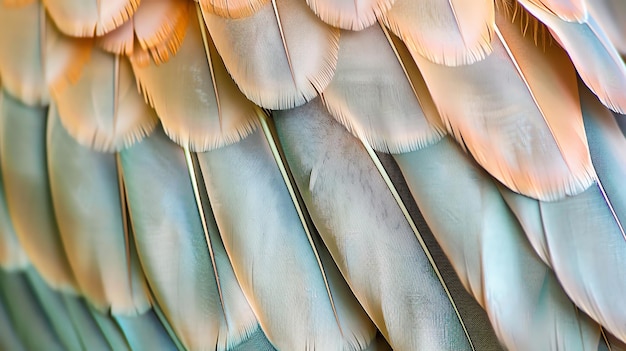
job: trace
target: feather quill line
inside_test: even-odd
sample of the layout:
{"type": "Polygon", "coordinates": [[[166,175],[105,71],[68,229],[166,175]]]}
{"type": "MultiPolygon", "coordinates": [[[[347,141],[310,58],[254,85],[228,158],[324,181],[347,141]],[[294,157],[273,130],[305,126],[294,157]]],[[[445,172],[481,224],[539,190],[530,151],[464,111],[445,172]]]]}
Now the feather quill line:
{"type": "Polygon", "coordinates": [[[118,179],[118,187],[120,199],[120,207],[122,219],[124,235],[125,253],[128,285],[130,290],[131,296],[133,295],[133,289],[131,269],[131,259],[130,236],[130,225],[128,213],[127,201],[120,154],[115,153],[117,177],[118,179]]]}
{"type": "MultiPolygon", "coordinates": [[[[197,160],[194,160],[188,147],[183,147],[188,172],[191,183],[198,212],[210,257],[219,297],[223,314],[226,312],[222,289],[217,269],[213,246],[209,235],[209,231],[204,212],[205,207],[200,196],[198,181],[199,174],[197,170],[197,160]]],[[[225,318],[226,326],[228,330],[228,319],[225,318]]]]}
{"type": "Polygon", "coordinates": [[[219,124],[220,128],[220,133],[223,129],[223,119],[219,94],[215,77],[214,68],[212,63],[210,46],[209,45],[209,40],[212,40],[207,34],[206,20],[200,4],[199,2],[196,2],[196,11],[200,29],[204,48],[205,54],[209,68],[214,92],[216,99],[216,105],[218,113],[219,124]]]}
{"type": "Polygon", "coordinates": [[[283,154],[280,150],[275,140],[277,140],[269,119],[266,113],[262,112],[259,107],[255,106],[262,130],[268,142],[269,146],[291,198],[312,250],[320,270],[325,287],[337,325],[342,336],[344,335],[331,291],[325,271],[311,234],[310,227],[313,223],[303,210],[304,206],[302,200],[295,191],[294,186],[295,182],[289,170],[283,154]]]}
{"type": "MultiPolygon", "coordinates": [[[[535,105],[541,114],[545,122],[547,127],[550,131],[553,136],[554,132],[548,121],[545,112],[537,100],[535,94],[530,86],[526,76],[523,71],[504,37],[500,31],[497,24],[493,26],[493,29],[506,51],[518,74],[524,83],[535,105]]],[[[562,146],[557,138],[553,138],[556,144],[562,155],[565,155],[565,153],[562,146]]],[[[566,162],[569,169],[570,167],[569,162],[566,162]]],[[[538,21],[534,23],[538,26],[538,21]]],[[[535,35],[538,31],[534,30],[535,35]]],[[[534,40],[537,41],[536,35],[534,40]]]]}
{"type": "Polygon", "coordinates": [[[290,71],[291,76],[295,86],[297,87],[298,85],[295,77],[295,73],[293,68],[291,59],[284,32],[277,7],[276,0],[272,0],[272,5],[274,13],[276,18],[277,24],[286,56],[286,57],[290,71]]]}
{"type": "Polygon", "coordinates": [[[422,249],[445,292],[448,299],[452,306],[464,332],[472,351],[476,351],[468,331],[446,283],[445,282],[431,254],[406,207],[403,202],[397,190],[375,152],[366,139],[359,136],[361,142],[388,188],[393,197],[408,223],[415,235],[422,249]]]}

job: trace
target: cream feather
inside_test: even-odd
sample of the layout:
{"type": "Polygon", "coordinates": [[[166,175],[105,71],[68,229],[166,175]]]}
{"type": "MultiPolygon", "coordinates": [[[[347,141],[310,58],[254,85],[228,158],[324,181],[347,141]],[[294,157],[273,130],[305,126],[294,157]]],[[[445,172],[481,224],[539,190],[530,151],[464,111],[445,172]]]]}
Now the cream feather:
{"type": "Polygon", "coordinates": [[[301,193],[321,236],[347,282],[363,307],[393,348],[397,350],[474,350],[454,307],[408,223],[362,145],[335,122],[319,101],[314,100],[301,107],[275,113],[277,128],[288,161],[301,193]]]}
{"type": "Polygon", "coordinates": [[[329,350],[345,349],[354,350],[365,350],[375,338],[375,328],[351,292],[324,248],[309,237],[299,215],[265,137],[258,131],[238,143],[198,155],[206,187],[220,233],[238,281],[268,338],[277,349],[286,350],[312,349],[329,350]],[[242,212],[250,215],[242,217],[242,212]]]}
{"type": "Polygon", "coordinates": [[[227,19],[205,12],[205,20],[212,38],[229,72],[243,93],[252,101],[265,108],[274,109],[284,109],[301,105],[317,96],[330,82],[334,73],[337,61],[339,30],[325,24],[313,14],[302,0],[274,0],[264,6],[251,17],[233,20],[227,19]]]}
{"type": "Polygon", "coordinates": [[[445,132],[442,126],[431,126],[422,112],[419,99],[423,98],[417,92],[426,89],[423,79],[407,52],[401,52],[408,60],[400,62],[400,53],[393,50],[407,50],[402,47],[394,48],[378,25],[358,32],[342,31],[337,71],[330,84],[322,94],[322,100],[332,115],[357,137],[365,138],[376,150],[395,153],[410,151],[438,141],[445,132]]]}
{"type": "Polygon", "coordinates": [[[206,34],[203,23],[200,29],[197,20],[191,18],[180,52],[168,62],[158,66],[153,64],[144,67],[140,65],[133,64],[138,83],[146,99],[155,109],[168,136],[180,145],[195,151],[204,151],[237,142],[251,133],[258,125],[254,104],[245,98],[228,74],[211,40],[206,34]]]}

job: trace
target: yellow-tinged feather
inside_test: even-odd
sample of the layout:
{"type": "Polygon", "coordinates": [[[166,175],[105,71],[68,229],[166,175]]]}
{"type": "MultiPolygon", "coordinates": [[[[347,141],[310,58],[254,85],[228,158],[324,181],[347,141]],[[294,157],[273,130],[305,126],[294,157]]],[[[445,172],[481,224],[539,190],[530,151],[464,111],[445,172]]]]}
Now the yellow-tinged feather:
{"type": "Polygon", "coordinates": [[[419,54],[436,63],[454,66],[469,64],[482,60],[492,51],[491,42],[495,17],[493,0],[424,0],[420,1],[404,0],[397,0],[391,9],[381,16],[381,20],[397,35],[404,41],[411,52],[419,54]]]}

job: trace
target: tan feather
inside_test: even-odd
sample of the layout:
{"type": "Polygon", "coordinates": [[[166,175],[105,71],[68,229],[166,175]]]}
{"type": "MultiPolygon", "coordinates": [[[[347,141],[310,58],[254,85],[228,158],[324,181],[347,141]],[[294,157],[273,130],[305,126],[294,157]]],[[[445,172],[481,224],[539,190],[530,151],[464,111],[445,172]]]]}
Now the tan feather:
{"type": "Polygon", "coordinates": [[[71,36],[84,37],[100,36],[118,27],[131,18],[139,5],[140,0],[109,0],[105,1],[93,0],[42,0],[48,12],[60,30],[64,33],[71,36]]]}
{"type": "Polygon", "coordinates": [[[238,18],[247,17],[253,14],[268,3],[270,0],[199,0],[202,10],[225,18],[238,18]]]}
{"type": "Polygon", "coordinates": [[[151,54],[154,60],[158,63],[165,61],[176,53],[182,42],[186,28],[191,3],[184,0],[143,0],[132,18],[116,29],[106,34],[98,40],[102,48],[113,53],[131,55],[151,54]],[[164,45],[172,50],[166,55],[160,54],[158,49],[164,45]]]}
{"type": "Polygon", "coordinates": [[[267,4],[253,16],[236,20],[225,19],[209,13],[205,13],[205,21],[217,48],[229,72],[243,93],[252,101],[263,107],[271,109],[285,109],[301,105],[317,96],[330,83],[336,67],[338,48],[339,30],[331,27],[319,20],[301,0],[273,0],[271,4],[267,4]]]}
{"type": "MultiPolygon", "coordinates": [[[[411,151],[438,141],[445,132],[445,128],[430,125],[422,112],[417,91],[426,89],[424,82],[412,59],[401,61],[387,39],[382,29],[377,25],[358,32],[343,31],[341,35],[339,57],[336,74],[330,84],[322,94],[323,102],[333,116],[357,137],[364,138],[378,151],[397,153],[411,151]]],[[[429,105],[434,107],[431,100],[429,105]]]]}
{"type": "Polygon", "coordinates": [[[191,20],[180,52],[168,62],[159,66],[151,65],[144,67],[133,64],[138,81],[146,99],[155,109],[169,137],[180,145],[196,151],[204,151],[237,142],[252,132],[258,124],[254,104],[247,100],[239,90],[228,74],[223,63],[205,30],[200,28],[197,20],[191,20]],[[206,49],[203,41],[205,37],[206,49]]]}
{"type": "Polygon", "coordinates": [[[411,52],[418,53],[433,62],[453,66],[470,64],[481,60],[491,52],[491,39],[493,35],[494,15],[494,2],[490,0],[424,0],[420,1],[404,0],[397,0],[391,9],[381,16],[382,21],[397,35],[404,41],[411,52]]]}
{"type": "Polygon", "coordinates": [[[91,60],[86,66],[76,84],[69,84],[61,89],[54,89],[52,93],[56,102],[61,120],[63,125],[78,142],[101,151],[110,151],[119,150],[141,139],[152,131],[157,122],[156,114],[144,102],[137,89],[131,67],[125,58],[109,54],[94,47],[91,60]]]}
{"type": "Polygon", "coordinates": [[[415,58],[449,131],[463,144],[480,164],[495,177],[516,192],[544,200],[552,200],[582,192],[593,183],[595,176],[586,142],[578,96],[575,72],[565,53],[555,45],[547,45],[543,48],[537,47],[530,36],[523,36],[519,29],[519,22],[512,23],[499,12],[493,54],[483,61],[470,66],[460,67],[447,67],[434,64],[414,54],[415,58]]]}

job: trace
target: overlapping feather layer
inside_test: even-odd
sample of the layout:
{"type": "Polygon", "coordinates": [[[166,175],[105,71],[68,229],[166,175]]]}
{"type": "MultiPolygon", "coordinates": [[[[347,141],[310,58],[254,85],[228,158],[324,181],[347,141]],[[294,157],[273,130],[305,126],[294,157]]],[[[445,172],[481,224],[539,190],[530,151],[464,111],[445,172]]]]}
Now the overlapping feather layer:
{"type": "Polygon", "coordinates": [[[10,273],[0,273],[0,318],[17,330],[17,338],[0,333],[0,344],[15,349],[36,347],[139,349],[158,341],[166,349],[324,349],[498,349],[469,322],[462,298],[448,289],[446,276],[422,236],[431,230],[463,285],[485,310],[500,343],[508,349],[618,350],[626,339],[626,305],[618,293],[626,290],[625,194],[618,184],[626,169],[625,140],[608,111],[626,112],[625,6],[616,0],[567,0],[278,0],[232,1],[210,0],[0,0],[0,40],[0,266],[10,273]],[[381,164],[375,151],[395,154],[400,168],[381,164]],[[33,318],[38,340],[25,337],[26,318],[33,318]],[[57,322],[68,314],[79,333],[57,322]],[[413,224],[421,211],[427,225],[413,224]],[[270,114],[277,118],[278,139],[270,114]],[[415,200],[420,211],[407,211],[415,200]],[[8,299],[21,294],[15,307],[8,299]]]}

